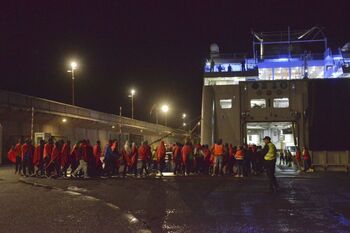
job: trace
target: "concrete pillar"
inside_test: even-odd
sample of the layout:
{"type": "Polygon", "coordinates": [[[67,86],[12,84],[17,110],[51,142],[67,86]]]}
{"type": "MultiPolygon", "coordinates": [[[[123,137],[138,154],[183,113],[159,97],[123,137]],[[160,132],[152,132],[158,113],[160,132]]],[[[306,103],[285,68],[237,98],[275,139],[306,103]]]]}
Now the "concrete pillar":
{"type": "Polygon", "coordinates": [[[202,102],[201,123],[201,144],[206,144],[210,145],[214,142],[212,142],[213,128],[213,99],[214,101],[213,95],[213,91],[211,86],[205,86],[203,87],[202,96],[202,102]]]}

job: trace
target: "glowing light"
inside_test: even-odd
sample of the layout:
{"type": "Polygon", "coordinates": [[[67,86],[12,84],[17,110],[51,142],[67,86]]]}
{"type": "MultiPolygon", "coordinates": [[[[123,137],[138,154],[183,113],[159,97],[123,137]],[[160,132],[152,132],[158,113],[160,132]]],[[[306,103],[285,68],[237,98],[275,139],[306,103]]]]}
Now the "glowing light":
{"type": "Polygon", "coordinates": [[[113,124],[112,129],[115,129],[115,126],[113,124]]]}
{"type": "Polygon", "coordinates": [[[167,113],[169,110],[169,106],[165,104],[161,106],[161,110],[163,113],[167,113]]]}
{"type": "Polygon", "coordinates": [[[184,120],[187,116],[187,114],[185,113],[184,114],[183,112],[182,117],[184,120]]]}
{"type": "Polygon", "coordinates": [[[77,68],[77,63],[74,61],[73,60],[70,64],[70,65],[73,70],[77,68]]]}
{"type": "Polygon", "coordinates": [[[136,93],[136,90],[135,89],[131,89],[130,92],[133,97],[136,93]]]}
{"type": "Polygon", "coordinates": [[[67,121],[66,117],[65,119],[64,117],[62,120],[63,123],[66,123],[67,121]]]}
{"type": "Polygon", "coordinates": [[[273,59],[274,62],[285,62],[289,61],[289,58],[276,58],[278,59],[273,59]]]}
{"type": "Polygon", "coordinates": [[[186,127],[187,124],[185,123],[183,123],[183,127],[186,127]]]}

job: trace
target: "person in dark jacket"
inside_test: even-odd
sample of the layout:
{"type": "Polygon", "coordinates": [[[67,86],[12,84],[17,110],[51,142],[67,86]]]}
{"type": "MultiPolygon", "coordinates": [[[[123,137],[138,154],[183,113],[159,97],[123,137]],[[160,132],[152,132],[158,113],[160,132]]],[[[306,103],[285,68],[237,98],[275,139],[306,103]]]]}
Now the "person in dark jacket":
{"type": "Polygon", "coordinates": [[[104,150],[104,162],[105,166],[104,169],[104,173],[108,176],[106,177],[111,177],[113,175],[114,169],[114,158],[112,148],[113,141],[111,140],[109,140],[109,141],[105,147],[104,150]]]}

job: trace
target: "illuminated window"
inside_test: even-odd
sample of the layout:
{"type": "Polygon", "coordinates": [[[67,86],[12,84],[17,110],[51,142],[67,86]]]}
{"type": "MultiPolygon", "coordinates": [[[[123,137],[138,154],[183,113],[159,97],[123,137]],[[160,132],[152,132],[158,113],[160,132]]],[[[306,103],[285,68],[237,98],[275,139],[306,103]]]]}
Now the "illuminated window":
{"type": "Polygon", "coordinates": [[[292,67],[291,70],[291,79],[302,79],[304,74],[303,75],[303,71],[302,67],[292,67]]]}
{"type": "Polygon", "coordinates": [[[226,85],[238,85],[240,81],[241,82],[246,81],[246,78],[244,77],[217,77],[215,78],[205,78],[204,83],[205,86],[226,85]]]}
{"type": "Polygon", "coordinates": [[[289,106],[289,98],[276,98],[274,99],[273,100],[273,107],[276,108],[288,108],[289,106]]]}
{"type": "Polygon", "coordinates": [[[232,99],[221,99],[220,101],[220,105],[221,109],[231,109],[232,107],[232,99]]]}
{"type": "Polygon", "coordinates": [[[313,79],[316,78],[323,78],[324,76],[324,67],[322,66],[311,66],[309,67],[308,68],[309,78],[313,79]]]}
{"type": "Polygon", "coordinates": [[[274,71],[274,80],[288,80],[289,78],[289,68],[275,68],[274,71]]]}
{"type": "Polygon", "coordinates": [[[250,102],[250,107],[253,108],[266,108],[266,100],[264,99],[251,99],[250,102]]]}
{"type": "Polygon", "coordinates": [[[259,79],[264,80],[272,80],[272,69],[270,68],[262,68],[260,69],[259,70],[259,79]]]}

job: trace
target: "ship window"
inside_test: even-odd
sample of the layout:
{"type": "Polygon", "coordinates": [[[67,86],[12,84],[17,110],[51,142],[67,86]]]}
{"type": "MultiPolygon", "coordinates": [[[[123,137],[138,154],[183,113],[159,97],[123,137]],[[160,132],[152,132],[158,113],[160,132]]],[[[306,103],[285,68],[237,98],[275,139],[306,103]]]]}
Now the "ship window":
{"type": "Polygon", "coordinates": [[[250,102],[250,107],[253,108],[266,108],[266,100],[264,99],[251,99],[250,102]]]}
{"type": "Polygon", "coordinates": [[[288,108],[289,106],[289,98],[276,98],[274,99],[273,100],[273,107],[276,108],[288,108]]]}
{"type": "Polygon", "coordinates": [[[273,78],[273,73],[271,68],[263,68],[259,69],[259,79],[262,80],[272,80],[273,78]]]}
{"type": "Polygon", "coordinates": [[[231,109],[232,107],[232,99],[221,99],[220,101],[220,105],[221,109],[231,109]]]}
{"type": "Polygon", "coordinates": [[[292,67],[291,70],[291,79],[302,79],[303,77],[303,71],[302,67],[292,67]]]}
{"type": "Polygon", "coordinates": [[[289,78],[289,68],[275,68],[274,71],[274,80],[288,80],[289,78]]]}
{"type": "Polygon", "coordinates": [[[324,76],[324,67],[322,66],[312,66],[308,67],[308,74],[309,72],[308,77],[311,78],[323,78],[324,76]]]}

